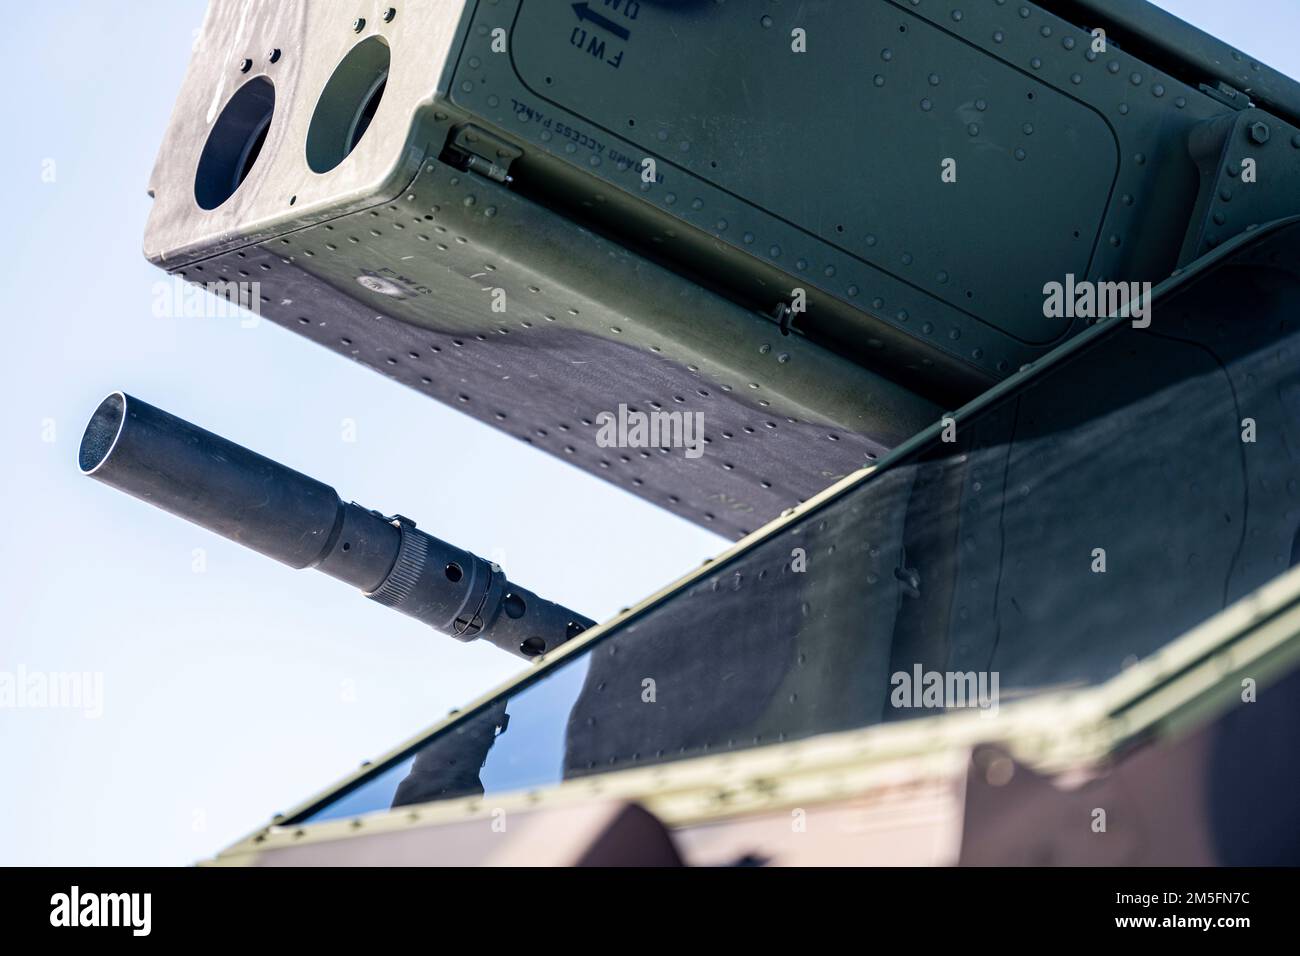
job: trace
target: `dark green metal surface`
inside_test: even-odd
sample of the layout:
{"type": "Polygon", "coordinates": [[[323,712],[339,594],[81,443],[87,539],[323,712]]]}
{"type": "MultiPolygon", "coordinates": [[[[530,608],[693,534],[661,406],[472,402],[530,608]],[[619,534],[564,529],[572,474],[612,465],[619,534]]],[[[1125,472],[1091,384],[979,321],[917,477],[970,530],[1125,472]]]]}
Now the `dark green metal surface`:
{"type": "MultiPolygon", "coordinates": [[[[277,94],[262,150],[231,198],[210,212],[193,207],[194,159],[207,134],[198,119],[250,81],[201,43],[153,182],[157,205],[146,244],[153,259],[193,281],[259,281],[266,316],[707,527],[737,537],[895,446],[923,426],[1085,327],[1087,319],[1045,316],[1043,284],[1083,279],[1155,282],[1217,242],[1300,207],[1300,132],[1263,108],[1242,112],[1198,86],[1216,77],[1200,46],[1179,61],[1148,43],[1092,48],[1097,11],[1018,4],[888,0],[759,5],[649,2],[577,5],[504,0],[411,8],[361,29],[324,7],[215,4],[209,34],[296,39],[300,52],[264,69],[277,94]],[[351,48],[371,40],[392,51],[383,97],[354,153],[321,175],[307,170],[307,134],[319,105],[337,115],[331,91],[372,85],[326,81],[351,48]],[[676,450],[599,447],[597,417],[620,407],[703,414],[708,453],[692,461],[676,450]],[[1258,159],[1257,184],[1226,183],[1225,162],[1258,159]]],[[[1272,80],[1260,102],[1285,103],[1290,86],[1272,80]]]]}
{"type": "Polygon", "coordinates": [[[295,818],[302,823],[469,793],[526,789],[577,776],[735,750],[934,713],[911,698],[898,704],[896,675],[930,672],[996,676],[990,719],[1000,701],[1106,681],[1300,562],[1300,224],[1292,222],[1169,284],[1158,298],[1151,330],[1114,319],[1003,390],[956,414],[952,442],[933,432],[883,463],[875,474],[771,534],[619,627],[612,628],[456,723],[295,818]],[[479,780],[470,780],[463,767],[486,763],[479,780]]]}

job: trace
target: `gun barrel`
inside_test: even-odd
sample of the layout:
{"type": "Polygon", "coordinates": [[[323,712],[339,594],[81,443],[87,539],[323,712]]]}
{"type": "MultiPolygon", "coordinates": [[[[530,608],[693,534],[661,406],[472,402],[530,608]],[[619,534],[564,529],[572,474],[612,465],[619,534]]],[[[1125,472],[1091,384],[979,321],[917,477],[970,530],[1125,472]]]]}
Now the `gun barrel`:
{"type": "Polygon", "coordinates": [[[481,638],[518,656],[535,657],[592,626],[590,620],[512,584],[494,564],[418,530],[412,520],[368,510],[354,502],[344,503],[332,487],[119,391],[104,398],[90,419],[78,450],[82,473],[294,568],[314,568],[362,590],[366,596],[464,641],[481,638]]]}

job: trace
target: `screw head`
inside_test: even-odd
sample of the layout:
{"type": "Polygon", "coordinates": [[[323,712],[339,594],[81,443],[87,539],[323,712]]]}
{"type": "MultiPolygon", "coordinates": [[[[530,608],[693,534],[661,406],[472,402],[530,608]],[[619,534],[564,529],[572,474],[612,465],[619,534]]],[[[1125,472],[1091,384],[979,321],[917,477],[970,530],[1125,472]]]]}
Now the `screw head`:
{"type": "Polygon", "coordinates": [[[281,50],[278,48],[274,48],[268,52],[267,57],[270,62],[274,64],[281,58],[281,50]]]}
{"type": "Polygon", "coordinates": [[[355,32],[361,32],[364,28],[366,22],[364,18],[359,17],[354,20],[352,26],[355,32]]]}
{"type": "Polygon", "coordinates": [[[1265,122],[1255,122],[1249,128],[1249,134],[1251,141],[1261,146],[1269,141],[1270,135],[1270,128],[1265,122]]]}
{"type": "Polygon", "coordinates": [[[392,22],[396,15],[396,8],[390,7],[385,10],[383,17],[384,22],[392,22]]]}
{"type": "Polygon", "coordinates": [[[240,72],[247,73],[251,68],[253,64],[251,58],[244,58],[240,60],[239,67],[240,72]]]}

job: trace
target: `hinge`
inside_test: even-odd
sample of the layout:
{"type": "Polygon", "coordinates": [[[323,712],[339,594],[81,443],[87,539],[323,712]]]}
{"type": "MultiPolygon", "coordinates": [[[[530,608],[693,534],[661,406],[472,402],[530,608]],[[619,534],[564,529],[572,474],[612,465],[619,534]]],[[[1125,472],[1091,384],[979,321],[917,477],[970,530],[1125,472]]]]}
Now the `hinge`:
{"type": "Polygon", "coordinates": [[[766,313],[759,312],[764,317],[778,326],[782,335],[787,335],[795,334],[802,335],[804,331],[794,326],[799,314],[790,302],[782,300],[778,302],[766,313]]]}
{"type": "Polygon", "coordinates": [[[514,180],[509,171],[511,164],[524,154],[521,149],[471,124],[455,127],[451,132],[440,159],[465,171],[477,174],[497,182],[508,184],[514,180]]]}
{"type": "Polygon", "coordinates": [[[1199,89],[1207,95],[1225,105],[1236,110],[1252,109],[1254,105],[1250,100],[1248,95],[1236,89],[1224,82],[1220,81],[1213,87],[1203,83],[1199,85],[1199,89]]]}

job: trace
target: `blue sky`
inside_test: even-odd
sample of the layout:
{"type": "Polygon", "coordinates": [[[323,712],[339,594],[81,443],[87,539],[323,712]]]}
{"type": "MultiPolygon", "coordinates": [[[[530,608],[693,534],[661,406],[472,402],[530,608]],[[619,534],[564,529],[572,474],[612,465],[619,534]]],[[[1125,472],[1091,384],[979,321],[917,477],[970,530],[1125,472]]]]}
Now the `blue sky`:
{"type": "MultiPolygon", "coordinates": [[[[600,620],[663,585],[724,547],[722,540],[266,322],[249,329],[230,319],[158,318],[152,312],[156,284],[164,278],[139,253],[149,204],[144,188],[206,4],[193,0],[160,3],[55,2],[9,6],[2,45],[11,85],[0,106],[6,142],[0,162],[8,227],[0,237],[0,295],[6,327],[2,382],[0,497],[8,507],[0,549],[0,671],[102,673],[102,716],[67,708],[0,708],[0,864],[186,864],[203,858],[526,665],[487,646],[458,645],[320,575],[290,570],[80,476],[74,459],[82,427],[101,397],[118,387],[337,486],[343,497],[412,517],[434,534],[501,562],[516,582],[600,620]],[[356,442],[341,440],[342,420],[356,421],[356,442]],[[196,574],[194,549],[205,549],[206,568],[196,574]]],[[[1300,75],[1295,0],[1165,0],[1162,5],[1289,74],[1300,75]]]]}

